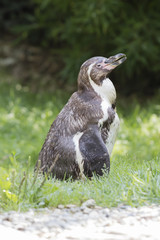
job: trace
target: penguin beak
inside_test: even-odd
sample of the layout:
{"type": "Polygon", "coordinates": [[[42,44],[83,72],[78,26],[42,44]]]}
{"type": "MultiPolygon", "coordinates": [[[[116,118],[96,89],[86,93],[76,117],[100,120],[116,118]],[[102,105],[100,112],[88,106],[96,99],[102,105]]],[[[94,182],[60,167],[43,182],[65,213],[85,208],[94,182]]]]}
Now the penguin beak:
{"type": "Polygon", "coordinates": [[[118,54],[109,58],[112,63],[116,65],[119,65],[124,62],[127,58],[125,54],[121,53],[118,54]]]}
{"type": "Polygon", "coordinates": [[[116,56],[112,56],[107,59],[106,60],[104,63],[104,67],[102,68],[109,70],[111,70],[115,68],[125,61],[127,58],[125,54],[121,53],[118,54],[114,55],[116,56]]]}

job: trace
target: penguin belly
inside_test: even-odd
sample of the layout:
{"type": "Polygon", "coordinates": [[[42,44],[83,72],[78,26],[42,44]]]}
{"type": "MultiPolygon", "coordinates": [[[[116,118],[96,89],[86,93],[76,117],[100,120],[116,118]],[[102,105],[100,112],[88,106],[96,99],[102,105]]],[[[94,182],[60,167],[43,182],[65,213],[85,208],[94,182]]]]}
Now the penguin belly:
{"type": "Polygon", "coordinates": [[[118,133],[120,122],[119,118],[117,113],[115,113],[115,116],[113,121],[110,126],[110,128],[108,132],[108,138],[106,140],[106,144],[108,151],[109,155],[111,155],[116,139],[118,133]]]}
{"type": "Polygon", "coordinates": [[[102,127],[101,130],[101,135],[104,142],[107,148],[109,155],[110,157],[115,143],[119,128],[120,122],[118,115],[115,110],[111,107],[108,107],[108,119],[104,122],[102,127]]]}

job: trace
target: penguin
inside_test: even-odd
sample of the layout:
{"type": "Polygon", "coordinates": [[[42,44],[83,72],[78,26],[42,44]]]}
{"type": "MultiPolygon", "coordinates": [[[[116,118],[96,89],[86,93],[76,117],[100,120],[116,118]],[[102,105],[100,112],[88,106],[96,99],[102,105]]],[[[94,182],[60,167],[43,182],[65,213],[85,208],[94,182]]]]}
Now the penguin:
{"type": "MultiPolygon", "coordinates": [[[[116,109],[116,91],[112,82],[108,77],[109,73],[126,60],[126,55],[122,53],[116,55],[108,58],[100,56],[93,57],[84,62],[80,68],[78,76],[78,91],[74,92],[55,120],[52,124],[41,150],[38,159],[41,164],[40,168],[43,173],[47,173],[53,164],[55,164],[51,171],[51,176],[62,180],[69,178],[76,179],[90,178],[95,174],[101,177],[105,171],[109,172],[110,168],[110,158],[116,138],[119,126],[119,118],[116,109]],[[57,157],[56,163],[54,162],[57,157]]],[[[38,160],[35,168],[36,169],[38,165],[38,160]]]]}

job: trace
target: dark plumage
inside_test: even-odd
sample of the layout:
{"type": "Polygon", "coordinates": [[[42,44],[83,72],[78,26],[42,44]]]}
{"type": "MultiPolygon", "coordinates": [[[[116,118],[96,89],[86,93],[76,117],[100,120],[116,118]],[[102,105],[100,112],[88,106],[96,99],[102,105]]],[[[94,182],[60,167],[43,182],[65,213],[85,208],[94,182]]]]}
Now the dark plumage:
{"type": "Polygon", "coordinates": [[[78,78],[78,91],[71,96],[68,102],[61,111],[52,125],[47,136],[39,155],[39,160],[41,160],[41,170],[46,173],[52,165],[57,155],[58,158],[52,171],[52,175],[59,179],[69,178],[70,176],[74,179],[92,176],[94,171],[98,175],[102,175],[104,168],[110,169],[110,156],[115,139],[115,136],[113,137],[114,128],[118,128],[119,123],[117,114],[115,110],[115,106],[116,94],[115,89],[111,81],[107,77],[110,72],[117,66],[123,62],[126,58],[124,54],[117,54],[117,55],[109,58],[99,57],[94,57],[88,60],[81,66],[78,78]]]}

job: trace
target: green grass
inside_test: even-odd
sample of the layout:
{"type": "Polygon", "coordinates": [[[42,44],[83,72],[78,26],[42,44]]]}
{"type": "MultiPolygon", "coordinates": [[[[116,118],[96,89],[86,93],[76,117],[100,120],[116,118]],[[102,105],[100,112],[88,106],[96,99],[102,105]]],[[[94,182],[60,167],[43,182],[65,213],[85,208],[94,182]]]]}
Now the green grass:
{"type": "Polygon", "coordinates": [[[33,173],[33,168],[48,130],[53,120],[66,102],[69,95],[59,91],[52,94],[44,93],[32,94],[26,89],[17,84],[7,84],[1,83],[0,86],[0,188],[0,211],[16,210],[25,211],[30,208],[49,207],[55,207],[59,204],[65,205],[70,203],[79,205],[84,201],[91,198],[95,199],[97,205],[111,207],[123,204],[134,206],[144,205],[153,203],[160,204],[160,149],[159,145],[160,133],[160,101],[159,97],[143,102],[141,105],[135,100],[129,101],[119,100],[118,112],[121,119],[121,126],[111,160],[111,170],[109,176],[105,175],[99,178],[94,176],[92,180],[80,181],[60,181],[39,176],[36,179],[33,173]]]}

